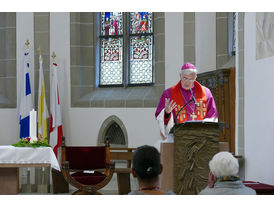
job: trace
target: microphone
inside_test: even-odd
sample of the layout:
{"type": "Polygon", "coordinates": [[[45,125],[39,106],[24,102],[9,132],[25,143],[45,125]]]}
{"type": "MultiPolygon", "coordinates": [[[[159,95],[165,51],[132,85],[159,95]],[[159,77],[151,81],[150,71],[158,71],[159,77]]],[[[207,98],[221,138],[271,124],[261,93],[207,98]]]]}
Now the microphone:
{"type": "Polygon", "coordinates": [[[195,101],[195,98],[191,98],[178,112],[176,115],[175,122],[177,125],[177,118],[180,113],[187,105],[193,101],[195,101]]]}
{"type": "Polygon", "coordinates": [[[192,97],[192,98],[194,102],[195,106],[197,106],[197,104],[195,96],[194,97],[193,93],[191,88],[190,90],[192,97]]]}

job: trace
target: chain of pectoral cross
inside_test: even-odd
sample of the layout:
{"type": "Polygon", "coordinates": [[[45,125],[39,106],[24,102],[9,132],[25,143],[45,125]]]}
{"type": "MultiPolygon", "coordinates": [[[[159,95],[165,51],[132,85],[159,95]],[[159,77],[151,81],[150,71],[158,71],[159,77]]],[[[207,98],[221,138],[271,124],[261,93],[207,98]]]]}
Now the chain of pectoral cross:
{"type": "MultiPolygon", "coordinates": [[[[189,107],[192,111],[192,113],[188,112],[186,108],[186,111],[190,116],[192,119],[192,121],[196,119],[194,118],[197,118],[196,111],[196,106],[194,103],[194,107],[190,107],[192,106],[190,104],[186,105],[189,106],[189,107]]],[[[186,104],[187,102],[182,92],[181,93],[185,102],[186,104]]]]}

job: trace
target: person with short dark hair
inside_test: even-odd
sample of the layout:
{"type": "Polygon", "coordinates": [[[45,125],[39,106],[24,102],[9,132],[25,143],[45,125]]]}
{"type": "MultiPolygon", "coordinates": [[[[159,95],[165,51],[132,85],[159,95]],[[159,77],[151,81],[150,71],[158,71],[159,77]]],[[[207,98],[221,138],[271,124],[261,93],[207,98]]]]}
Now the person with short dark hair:
{"type": "Polygon", "coordinates": [[[165,192],[160,190],[159,187],[159,174],[161,174],[163,168],[161,163],[160,162],[160,155],[158,151],[155,147],[144,145],[145,146],[138,147],[133,154],[132,165],[132,175],[137,178],[139,186],[139,190],[130,192],[129,195],[156,195],[175,194],[171,191],[165,192]]]}

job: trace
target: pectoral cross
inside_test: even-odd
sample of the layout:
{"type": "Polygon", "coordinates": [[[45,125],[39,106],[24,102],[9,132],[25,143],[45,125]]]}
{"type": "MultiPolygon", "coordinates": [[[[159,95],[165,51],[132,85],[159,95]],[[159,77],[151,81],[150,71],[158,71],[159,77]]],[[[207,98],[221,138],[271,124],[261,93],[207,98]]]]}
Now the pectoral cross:
{"type": "Polygon", "coordinates": [[[191,116],[193,122],[195,119],[196,117],[197,119],[197,115],[195,115],[194,110],[193,113],[189,116],[191,116]]]}

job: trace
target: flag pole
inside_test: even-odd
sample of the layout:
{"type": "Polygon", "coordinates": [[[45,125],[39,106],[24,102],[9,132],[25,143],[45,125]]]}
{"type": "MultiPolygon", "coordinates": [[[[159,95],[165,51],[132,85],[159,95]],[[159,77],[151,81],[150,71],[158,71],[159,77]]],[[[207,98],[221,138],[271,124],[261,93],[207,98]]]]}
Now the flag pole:
{"type": "Polygon", "coordinates": [[[54,51],[52,54],[53,63],[55,63],[55,61],[56,55],[54,51]]]}
{"type": "Polygon", "coordinates": [[[25,44],[27,48],[28,50],[29,48],[30,43],[29,40],[26,40],[25,44]]]}
{"type": "Polygon", "coordinates": [[[52,58],[52,66],[51,87],[50,94],[52,95],[50,99],[51,101],[51,116],[50,121],[51,119],[50,130],[50,137],[51,145],[56,156],[60,164],[61,159],[60,157],[61,137],[63,136],[62,121],[61,109],[60,105],[58,88],[57,77],[57,65],[55,62],[56,55],[54,51],[51,56],[52,58]]]}
{"type": "Polygon", "coordinates": [[[42,55],[42,50],[40,44],[39,46],[39,60],[43,60],[42,55]]]}

